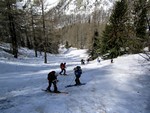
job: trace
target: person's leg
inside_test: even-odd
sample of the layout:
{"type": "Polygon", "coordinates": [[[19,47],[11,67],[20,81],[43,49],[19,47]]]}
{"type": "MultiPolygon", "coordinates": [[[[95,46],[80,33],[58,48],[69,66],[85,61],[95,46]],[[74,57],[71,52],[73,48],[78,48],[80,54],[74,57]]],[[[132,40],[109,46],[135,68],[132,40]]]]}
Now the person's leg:
{"type": "Polygon", "coordinates": [[[81,77],[77,77],[76,80],[76,84],[78,85],[82,84],[80,82],[80,80],[79,78],[81,77]]]}
{"type": "Polygon", "coordinates": [[[63,69],[64,73],[65,76],[66,74],[66,69],[63,69]]]}
{"type": "Polygon", "coordinates": [[[77,85],[77,76],[75,80],[75,85],[77,85]]]}
{"type": "Polygon", "coordinates": [[[52,91],[49,89],[51,88],[51,84],[52,84],[50,80],[48,86],[46,90],[48,91],[52,91]]]}
{"type": "Polygon", "coordinates": [[[77,83],[74,85],[80,85],[81,84],[79,78],[80,77],[76,77],[75,82],[77,83]]]}
{"type": "Polygon", "coordinates": [[[78,84],[82,84],[80,82],[79,76],[78,78],[77,81],[78,79],[78,84]]]}
{"type": "Polygon", "coordinates": [[[63,69],[61,69],[61,72],[59,74],[61,75],[63,71],[63,69]]]}
{"type": "Polygon", "coordinates": [[[54,92],[58,92],[57,86],[55,81],[54,83],[53,81],[54,91],[54,92]]]}

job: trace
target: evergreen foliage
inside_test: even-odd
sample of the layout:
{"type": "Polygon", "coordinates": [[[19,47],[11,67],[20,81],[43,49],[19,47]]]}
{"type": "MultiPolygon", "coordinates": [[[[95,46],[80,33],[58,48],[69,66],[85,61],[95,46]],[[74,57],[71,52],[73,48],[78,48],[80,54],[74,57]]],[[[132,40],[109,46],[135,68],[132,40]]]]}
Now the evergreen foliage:
{"type": "Polygon", "coordinates": [[[22,31],[20,23],[22,23],[22,21],[20,21],[20,17],[22,16],[19,16],[20,11],[21,10],[17,9],[16,3],[16,0],[1,0],[0,4],[1,8],[0,7],[1,11],[0,14],[1,16],[0,21],[0,25],[3,30],[0,31],[0,34],[4,34],[1,36],[3,37],[5,41],[11,42],[12,46],[12,48],[11,49],[14,56],[16,59],[18,56],[18,44],[23,45],[25,44],[22,43],[22,39],[20,35],[21,35],[21,29],[22,31]],[[5,39],[6,37],[6,41],[5,39]]]}
{"type": "Polygon", "coordinates": [[[134,18],[134,24],[136,37],[137,45],[135,49],[136,51],[140,52],[146,45],[144,43],[146,40],[146,31],[147,27],[146,16],[147,12],[146,5],[146,1],[148,0],[136,0],[134,3],[134,14],[133,12],[134,18]]]}
{"type": "Polygon", "coordinates": [[[117,1],[115,5],[111,15],[110,18],[109,23],[107,24],[105,29],[102,35],[101,43],[100,48],[100,52],[103,56],[105,58],[111,58],[111,59],[115,58],[120,55],[124,53],[126,40],[127,40],[126,33],[126,24],[128,19],[127,16],[127,5],[126,0],[120,0],[122,1],[117,1]]]}
{"type": "Polygon", "coordinates": [[[99,35],[98,31],[95,31],[94,33],[93,42],[92,49],[89,51],[90,53],[91,60],[92,58],[93,60],[99,56],[98,50],[99,46],[99,35]]]}

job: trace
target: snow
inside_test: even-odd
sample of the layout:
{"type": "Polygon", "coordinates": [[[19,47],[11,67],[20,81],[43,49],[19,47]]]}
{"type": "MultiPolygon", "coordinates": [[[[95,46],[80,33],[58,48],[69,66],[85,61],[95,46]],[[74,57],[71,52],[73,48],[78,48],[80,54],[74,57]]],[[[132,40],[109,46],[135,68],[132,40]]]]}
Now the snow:
{"type": "Polygon", "coordinates": [[[46,5],[48,9],[46,10],[51,9],[54,7],[58,5],[56,4],[58,4],[60,0],[46,0],[44,1],[45,7],[46,5]]]}
{"type": "MultiPolygon", "coordinates": [[[[58,4],[60,0],[43,0],[46,11],[45,9],[46,12],[48,9],[52,9],[54,7],[58,5],[56,4],[58,4]]],[[[28,2],[30,1],[24,0],[22,1],[18,1],[16,4],[18,9],[22,9],[23,6],[28,2]]],[[[30,0],[31,5],[32,4],[34,0],[30,0]]]]}
{"type": "Polygon", "coordinates": [[[69,0],[65,2],[67,3],[68,1],[69,5],[66,7],[66,11],[65,11],[67,15],[74,14],[85,14],[87,15],[92,13],[95,9],[96,8],[101,9],[99,8],[104,8],[102,9],[107,10],[111,8],[113,4],[113,0],[112,1],[100,0],[87,0],[79,1],[75,0],[69,1],[69,0]],[[79,6],[80,1],[81,3],[79,6]]]}
{"type": "MultiPolygon", "coordinates": [[[[0,101],[0,113],[150,113],[150,84],[149,63],[144,61],[138,54],[132,55],[125,55],[114,59],[114,63],[110,63],[110,60],[102,60],[99,64],[96,59],[84,65],[80,65],[80,59],[86,59],[88,56],[86,52],[88,50],[80,50],[75,48],[65,49],[66,48],[60,49],[60,54],[56,55],[48,54],[48,63],[44,64],[43,57],[42,55],[36,58],[34,56],[34,51],[23,48],[18,49],[20,53],[18,59],[14,59],[12,56],[5,52],[0,49],[0,101]],[[57,85],[59,90],[69,92],[69,94],[51,94],[43,92],[41,89],[45,89],[48,85],[47,80],[47,73],[53,70],[60,72],[59,65],[62,61],[67,63],[67,76],[60,75],[58,78],[59,81],[57,85]],[[87,84],[77,87],[73,87],[65,88],[66,85],[74,84],[74,77],[73,68],[78,65],[82,66],[83,73],[80,79],[82,82],[87,84]]],[[[7,46],[5,44],[5,49],[7,46]]],[[[2,48],[1,44],[0,48],[2,48]]]]}

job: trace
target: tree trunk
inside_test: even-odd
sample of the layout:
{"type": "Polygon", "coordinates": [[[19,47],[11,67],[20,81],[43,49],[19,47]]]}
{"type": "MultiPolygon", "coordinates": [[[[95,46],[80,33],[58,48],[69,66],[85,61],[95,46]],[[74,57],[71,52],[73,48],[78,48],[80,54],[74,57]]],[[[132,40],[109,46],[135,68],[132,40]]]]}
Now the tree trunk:
{"type": "Polygon", "coordinates": [[[33,10],[32,12],[33,8],[31,6],[31,19],[32,23],[31,21],[32,25],[32,34],[34,42],[34,45],[35,57],[37,57],[37,43],[35,35],[34,23],[33,16],[33,10]]]}
{"type": "Polygon", "coordinates": [[[14,21],[14,18],[12,14],[11,15],[12,10],[11,9],[11,5],[9,1],[9,0],[7,2],[7,6],[9,13],[8,12],[9,26],[9,30],[12,41],[12,46],[13,52],[12,52],[14,56],[14,58],[18,58],[18,46],[16,32],[14,21]]]}
{"type": "Polygon", "coordinates": [[[44,43],[45,41],[44,46],[44,63],[47,63],[47,41],[48,41],[46,36],[45,35],[45,22],[44,9],[44,5],[43,0],[41,0],[42,4],[42,15],[43,29],[43,39],[45,40],[44,43]]]}

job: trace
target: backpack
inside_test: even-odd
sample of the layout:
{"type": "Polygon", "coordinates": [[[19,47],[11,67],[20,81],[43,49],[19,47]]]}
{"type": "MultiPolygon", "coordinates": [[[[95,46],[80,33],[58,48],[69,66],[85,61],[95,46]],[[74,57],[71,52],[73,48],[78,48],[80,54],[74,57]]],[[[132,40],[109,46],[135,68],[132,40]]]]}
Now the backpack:
{"type": "Polygon", "coordinates": [[[51,71],[48,75],[47,79],[50,81],[52,81],[58,78],[55,76],[56,71],[55,73],[55,71],[51,71]]]}
{"type": "Polygon", "coordinates": [[[60,68],[62,68],[63,64],[62,62],[60,65],[60,68]]]}
{"type": "Polygon", "coordinates": [[[66,65],[65,67],[65,63],[61,63],[60,66],[61,69],[65,69],[66,65]]]}
{"type": "Polygon", "coordinates": [[[74,72],[76,76],[76,77],[80,77],[82,73],[82,70],[80,66],[78,66],[75,68],[75,72],[74,72]]]}

